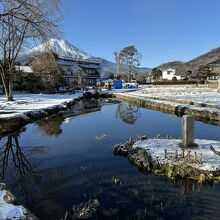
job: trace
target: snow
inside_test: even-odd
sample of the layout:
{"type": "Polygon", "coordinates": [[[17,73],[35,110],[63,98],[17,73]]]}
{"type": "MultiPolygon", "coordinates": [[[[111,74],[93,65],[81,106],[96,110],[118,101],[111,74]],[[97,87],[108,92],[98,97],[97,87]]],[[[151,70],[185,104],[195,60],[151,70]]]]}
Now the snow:
{"type": "Polygon", "coordinates": [[[132,89],[111,89],[113,90],[101,89],[103,90],[99,93],[104,94],[113,94],[122,93],[126,93],[133,92],[138,90],[138,88],[134,88],[132,89]]]}
{"type": "Polygon", "coordinates": [[[20,206],[16,206],[12,204],[6,203],[5,199],[4,201],[4,196],[6,195],[6,191],[4,190],[0,190],[0,218],[1,220],[12,219],[16,220],[21,219],[25,219],[25,215],[27,212],[27,211],[24,207],[20,206]]]}
{"type": "Polygon", "coordinates": [[[59,58],[74,60],[93,60],[98,62],[96,58],[81,50],[69,43],[69,42],[62,39],[50,39],[50,40],[44,43],[25,52],[19,54],[18,61],[23,62],[24,62],[33,57],[49,50],[54,52],[54,53],[58,55],[59,58]]]}
{"type": "Polygon", "coordinates": [[[66,102],[68,102],[81,96],[82,96],[82,93],[70,94],[49,94],[51,95],[45,94],[34,94],[22,93],[20,94],[15,94],[14,99],[16,100],[13,102],[7,102],[5,101],[5,97],[4,95],[0,95],[0,118],[8,118],[17,116],[21,116],[28,112],[33,111],[40,111],[41,109],[48,108],[59,105],[63,105],[66,102]]]}
{"type": "Polygon", "coordinates": [[[31,67],[29,66],[15,66],[16,70],[21,71],[25,73],[33,73],[33,71],[31,67]]]}
{"type": "MultiPolygon", "coordinates": [[[[21,116],[24,117],[24,114],[28,112],[33,112],[33,111],[37,112],[41,110],[46,108],[50,108],[58,105],[62,105],[67,102],[69,102],[74,99],[81,97],[83,95],[80,91],[79,93],[71,94],[39,94],[19,93],[15,94],[14,97],[15,101],[11,102],[9,102],[5,101],[5,97],[4,95],[0,95],[0,119],[3,118],[8,118],[21,116]]],[[[102,89],[101,94],[109,94],[122,93],[129,92],[137,90],[138,89],[121,89],[119,90],[103,90],[102,89]]],[[[94,91],[92,88],[88,91],[94,93],[94,91]]]]}
{"type": "Polygon", "coordinates": [[[175,103],[175,100],[184,102],[188,103],[193,102],[197,104],[199,104],[203,103],[211,106],[215,106],[220,107],[220,93],[214,90],[207,88],[199,88],[191,86],[154,86],[156,87],[151,87],[145,88],[139,91],[132,93],[132,95],[137,96],[155,99],[174,101],[175,103]]]}
{"type": "MultiPolygon", "coordinates": [[[[133,147],[135,148],[138,147],[146,149],[149,154],[155,159],[157,158],[160,163],[164,164],[168,163],[169,164],[173,164],[176,162],[174,162],[173,158],[169,158],[169,154],[170,154],[174,155],[176,150],[178,151],[178,155],[182,154],[182,149],[180,148],[181,140],[182,139],[146,139],[148,140],[140,141],[136,142],[133,147]],[[169,159],[165,159],[165,149],[167,150],[168,158],[169,159]]],[[[193,163],[192,161],[188,162],[183,162],[186,164],[196,168],[200,170],[215,171],[220,169],[220,156],[214,154],[212,150],[210,150],[210,146],[214,146],[215,150],[220,151],[220,141],[209,140],[199,139],[195,139],[195,143],[199,146],[197,148],[191,149],[191,156],[194,157],[195,153],[195,151],[200,158],[202,154],[202,159],[203,163],[199,164],[195,162],[193,163]]],[[[186,151],[185,149],[185,156],[188,152],[187,149],[186,151]]],[[[181,162],[177,162],[175,163],[180,163],[181,162]]]]}

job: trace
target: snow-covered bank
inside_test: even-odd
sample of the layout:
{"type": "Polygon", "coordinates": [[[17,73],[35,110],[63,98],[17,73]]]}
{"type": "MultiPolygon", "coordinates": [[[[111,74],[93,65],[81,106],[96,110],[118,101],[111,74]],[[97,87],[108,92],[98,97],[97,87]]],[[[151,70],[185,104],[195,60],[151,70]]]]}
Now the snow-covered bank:
{"type": "Polygon", "coordinates": [[[4,198],[7,197],[8,197],[6,190],[0,190],[0,219],[4,220],[9,219],[25,219],[25,215],[27,212],[25,208],[21,206],[16,206],[12,204],[6,202],[4,198]]]}
{"type": "Polygon", "coordinates": [[[183,163],[186,165],[189,165],[198,169],[203,170],[212,171],[216,171],[220,170],[220,156],[214,153],[210,148],[212,145],[216,150],[220,151],[220,142],[218,141],[208,140],[196,139],[195,142],[198,146],[197,148],[193,149],[189,149],[189,150],[185,149],[185,154],[186,158],[183,158],[183,152],[180,147],[181,139],[148,139],[146,140],[136,142],[133,146],[135,148],[137,147],[145,149],[153,158],[158,158],[160,163],[167,163],[169,164],[176,163],[174,164],[183,163]],[[165,149],[167,150],[167,155],[165,159],[165,149]],[[190,150],[190,158],[189,159],[188,154],[190,150]],[[177,152],[177,158],[173,158],[176,156],[176,150],[177,152]],[[201,159],[201,163],[197,162],[201,159]],[[196,156],[198,158],[195,158],[195,154],[196,156]]]}
{"type": "Polygon", "coordinates": [[[38,219],[29,212],[22,206],[18,205],[14,205],[16,198],[6,189],[6,185],[2,183],[0,183],[0,219],[3,220],[22,220],[20,219],[26,220],[24,219],[32,220],[36,220],[38,219]]]}
{"type": "MultiPolygon", "coordinates": [[[[209,99],[209,104],[205,103],[199,103],[191,102],[186,100],[182,101],[175,99],[175,93],[170,95],[170,99],[164,98],[167,93],[168,88],[164,87],[165,88],[160,88],[160,92],[158,92],[158,88],[146,88],[146,89],[133,92],[125,93],[119,93],[115,94],[115,97],[121,100],[135,104],[139,105],[139,106],[152,109],[157,110],[171,114],[175,114],[176,115],[181,116],[185,114],[194,115],[197,120],[199,120],[218,125],[220,125],[220,106],[218,100],[220,101],[220,95],[214,92],[210,92],[208,97],[207,93],[203,92],[199,93],[202,101],[202,97],[206,95],[206,100],[204,97],[204,101],[209,99]],[[153,93],[154,95],[153,97],[151,93],[144,94],[140,94],[144,91],[151,91],[156,89],[157,92],[153,93]],[[212,101],[212,105],[210,104],[212,101]]],[[[195,88],[190,88],[194,91],[195,88]]],[[[186,88],[186,93],[188,92],[186,88]]],[[[180,90],[180,88],[177,89],[180,90]]],[[[199,90],[201,89],[196,89],[199,90]]]]}
{"type": "Polygon", "coordinates": [[[172,101],[177,102],[177,101],[188,104],[190,103],[199,104],[205,104],[210,106],[215,106],[220,108],[220,93],[215,90],[214,90],[207,88],[199,88],[187,86],[182,85],[184,86],[157,86],[146,88],[143,89],[135,92],[132,92],[132,95],[137,96],[148,98],[152,98],[156,99],[172,101]]]}
{"type": "Polygon", "coordinates": [[[0,137],[10,132],[12,132],[31,122],[44,118],[57,113],[63,110],[67,110],[78,101],[84,95],[81,93],[76,94],[68,95],[53,94],[55,95],[46,95],[38,94],[40,95],[27,94],[15,95],[16,102],[5,102],[3,97],[0,98],[0,137]]]}
{"type": "Polygon", "coordinates": [[[14,97],[15,101],[13,102],[7,102],[5,101],[5,97],[2,95],[0,95],[0,119],[3,118],[8,118],[21,116],[28,112],[34,112],[39,111],[46,108],[50,108],[54,106],[62,105],[73,100],[82,96],[82,93],[72,94],[63,94],[65,95],[59,94],[50,94],[52,95],[44,94],[26,94],[22,93],[20,94],[16,94],[14,97]]]}
{"type": "Polygon", "coordinates": [[[212,181],[216,180],[220,181],[220,154],[220,141],[206,140],[196,139],[195,141],[198,147],[191,149],[184,149],[180,147],[181,141],[180,139],[148,139],[144,136],[141,136],[134,140],[130,139],[128,142],[114,146],[113,151],[116,155],[122,155],[127,157],[129,161],[145,171],[152,172],[156,174],[166,175],[171,178],[191,178],[199,181],[203,181],[207,180],[212,181]],[[213,150],[214,147],[215,153],[213,150]],[[213,147],[211,150],[211,146],[213,147]]]}

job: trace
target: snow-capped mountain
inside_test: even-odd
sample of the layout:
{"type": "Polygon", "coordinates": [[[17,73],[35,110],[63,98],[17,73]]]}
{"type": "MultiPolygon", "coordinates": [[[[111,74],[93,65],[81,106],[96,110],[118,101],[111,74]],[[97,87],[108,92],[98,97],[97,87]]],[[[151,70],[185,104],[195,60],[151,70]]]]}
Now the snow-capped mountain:
{"type": "Polygon", "coordinates": [[[69,42],[62,39],[52,39],[48,41],[23,53],[20,54],[18,60],[21,61],[25,61],[34,57],[35,56],[47,51],[51,51],[58,55],[59,58],[67,59],[71,59],[75,60],[76,59],[91,60],[96,59],[96,58],[81,50],[74,46],[70,43],[69,42]]]}
{"type": "MultiPolygon", "coordinates": [[[[52,39],[44,43],[25,52],[19,54],[17,62],[25,63],[32,58],[49,50],[56,54],[60,58],[74,60],[88,60],[93,61],[100,62],[101,67],[102,71],[101,72],[102,77],[107,77],[110,75],[114,74],[116,71],[116,65],[115,63],[102,58],[93,56],[77,48],[67,41],[62,39],[52,39]]],[[[137,68],[137,72],[142,73],[147,72],[150,68],[146,68],[142,67],[144,68],[137,68]]],[[[124,70],[126,72],[128,69],[127,65],[123,66],[122,71],[124,70]]]]}

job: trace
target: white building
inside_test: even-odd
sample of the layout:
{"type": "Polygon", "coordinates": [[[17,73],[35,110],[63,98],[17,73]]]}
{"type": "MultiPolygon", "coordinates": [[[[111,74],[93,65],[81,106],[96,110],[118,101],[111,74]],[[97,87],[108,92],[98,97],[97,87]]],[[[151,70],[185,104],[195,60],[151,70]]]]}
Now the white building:
{"type": "Polygon", "coordinates": [[[26,74],[33,73],[33,71],[31,67],[27,65],[23,66],[25,65],[21,66],[23,65],[20,66],[16,65],[15,68],[15,70],[24,73],[22,74],[26,74]]]}
{"type": "Polygon", "coordinates": [[[175,76],[177,80],[181,80],[181,76],[175,75],[176,74],[176,70],[172,68],[168,68],[166,69],[161,69],[162,73],[162,80],[173,80],[174,78],[175,76]]]}

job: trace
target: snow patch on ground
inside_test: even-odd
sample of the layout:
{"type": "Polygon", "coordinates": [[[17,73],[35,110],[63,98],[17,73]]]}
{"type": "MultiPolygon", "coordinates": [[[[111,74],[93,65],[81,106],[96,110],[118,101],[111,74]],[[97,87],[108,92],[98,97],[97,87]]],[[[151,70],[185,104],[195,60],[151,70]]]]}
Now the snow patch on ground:
{"type": "Polygon", "coordinates": [[[61,105],[66,102],[68,102],[81,96],[82,96],[82,93],[70,94],[34,94],[23,93],[19,94],[15,94],[14,99],[16,100],[13,102],[9,102],[5,101],[5,97],[4,95],[0,95],[0,118],[8,118],[22,115],[25,113],[33,111],[39,111],[42,109],[46,108],[50,108],[57,105],[61,105]]]}
{"type": "MultiPolygon", "coordinates": [[[[155,159],[158,159],[159,162],[163,164],[167,163],[170,164],[181,163],[177,161],[176,162],[172,159],[176,151],[177,149],[179,157],[181,157],[182,153],[182,149],[180,147],[181,141],[183,140],[179,139],[146,139],[148,140],[140,141],[136,142],[133,147],[135,148],[138,147],[146,149],[149,154],[155,159]],[[168,156],[166,160],[165,158],[165,148],[167,151],[168,156]],[[169,154],[172,158],[171,159],[169,158],[169,154]]],[[[196,151],[197,157],[201,157],[202,154],[202,164],[196,163],[188,162],[188,166],[189,165],[198,169],[201,170],[213,171],[220,170],[220,156],[216,155],[211,149],[210,151],[210,146],[214,146],[215,150],[220,151],[220,141],[197,139],[196,138],[195,142],[198,146],[197,148],[191,149],[191,156],[194,157],[196,151]]],[[[189,150],[185,150],[185,155],[187,155],[188,151],[189,150]]],[[[187,162],[185,161],[183,162],[187,164],[187,162]]]]}
{"type": "Polygon", "coordinates": [[[0,190],[0,218],[1,220],[12,219],[16,220],[20,219],[24,219],[25,218],[25,214],[27,214],[27,210],[24,207],[20,206],[16,206],[12,204],[6,203],[4,199],[5,194],[6,196],[6,191],[4,190],[0,190]]]}
{"type": "Polygon", "coordinates": [[[147,98],[154,98],[163,99],[184,101],[188,102],[192,102],[200,104],[202,103],[210,105],[220,106],[220,93],[214,90],[207,88],[198,88],[190,86],[183,86],[179,87],[175,86],[157,86],[153,87],[149,87],[135,92],[132,92],[132,95],[134,95],[147,98]]]}

